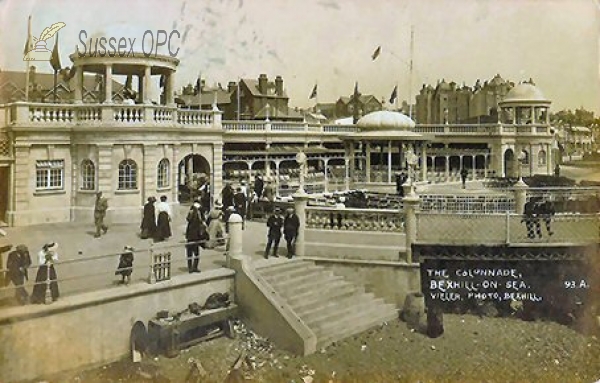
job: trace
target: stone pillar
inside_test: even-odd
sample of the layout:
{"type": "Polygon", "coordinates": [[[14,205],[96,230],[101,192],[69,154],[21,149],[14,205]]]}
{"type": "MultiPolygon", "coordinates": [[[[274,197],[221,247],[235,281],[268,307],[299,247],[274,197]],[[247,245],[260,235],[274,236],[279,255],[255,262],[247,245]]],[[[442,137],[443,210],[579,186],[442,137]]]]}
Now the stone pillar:
{"type": "MultiPolygon", "coordinates": [[[[156,196],[155,192],[157,188],[157,168],[158,162],[163,158],[158,158],[158,145],[144,144],[143,147],[143,171],[139,174],[142,192],[141,195],[141,201],[143,205],[149,196],[156,196]]],[[[169,185],[173,187],[173,184],[169,185]]]]}
{"type": "Polygon", "coordinates": [[[412,263],[412,250],[411,245],[416,241],[417,237],[417,223],[416,212],[418,209],[421,201],[419,197],[415,193],[411,193],[403,198],[405,227],[406,263],[412,263]]]}
{"type": "Polygon", "coordinates": [[[448,182],[450,178],[449,179],[450,173],[450,165],[449,160],[450,156],[446,155],[445,158],[445,182],[448,182]]]}
{"type": "Polygon", "coordinates": [[[22,225],[19,216],[21,213],[30,209],[30,197],[35,189],[35,173],[31,174],[35,167],[31,160],[30,145],[18,143],[14,145],[14,179],[13,183],[14,199],[9,219],[10,223],[16,226],[22,225]]]}
{"type": "Polygon", "coordinates": [[[471,180],[475,180],[476,178],[476,156],[474,155],[472,155],[472,169],[471,180]]]}
{"type": "Polygon", "coordinates": [[[238,261],[242,261],[247,258],[243,253],[243,219],[238,213],[234,213],[230,215],[228,222],[229,226],[229,237],[228,250],[226,254],[226,261],[227,267],[231,268],[233,262],[238,261]]]}
{"type": "Polygon", "coordinates": [[[345,160],[345,190],[350,190],[350,173],[349,169],[350,165],[350,159],[346,157],[345,160]]]}
{"type": "Polygon", "coordinates": [[[168,106],[173,107],[175,106],[174,97],[174,91],[173,87],[174,87],[175,76],[175,72],[173,71],[166,75],[164,91],[165,93],[165,104],[168,106]]]}
{"type": "Polygon", "coordinates": [[[370,142],[366,140],[366,146],[365,150],[366,154],[366,164],[365,168],[366,180],[367,183],[371,182],[371,149],[370,142]]]}
{"type": "Polygon", "coordinates": [[[280,179],[279,166],[281,161],[280,160],[276,160],[275,163],[275,178],[276,176],[275,183],[275,195],[278,196],[280,195],[280,179]]]}
{"type": "Polygon", "coordinates": [[[530,144],[529,147],[529,176],[531,177],[533,176],[535,172],[535,168],[537,167],[537,161],[538,157],[537,153],[534,153],[534,148],[532,144],[530,144]]]}
{"type": "Polygon", "coordinates": [[[554,164],[552,152],[553,151],[552,146],[551,144],[547,144],[546,147],[546,163],[547,171],[546,169],[548,175],[552,175],[554,170],[554,164]]]}
{"type": "Polygon", "coordinates": [[[143,80],[144,84],[143,89],[143,97],[142,99],[144,104],[151,104],[150,93],[151,70],[151,66],[145,66],[144,69],[144,75],[143,80]]]}
{"type": "Polygon", "coordinates": [[[112,64],[106,64],[105,66],[104,87],[105,92],[104,99],[104,103],[108,104],[112,103],[112,64]]]}
{"type": "MultiPolygon", "coordinates": [[[[179,203],[178,187],[178,180],[179,166],[178,162],[179,151],[179,147],[177,144],[173,144],[172,146],[170,166],[171,168],[170,172],[171,177],[172,197],[172,201],[179,203]]],[[[211,185],[212,187],[212,182],[211,185]]],[[[211,196],[212,198],[212,193],[211,196]]]]}
{"type": "Polygon", "coordinates": [[[308,194],[302,192],[298,192],[293,195],[294,201],[294,205],[295,211],[299,218],[300,226],[299,224],[298,236],[296,240],[296,256],[305,256],[305,242],[306,216],[306,210],[307,202],[309,198],[308,194]]]}
{"type": "Polygon", "coordinates": [[[388,143],[388,154],[387,163],[388,167],[387,182],[388,184],[392,182],[392,149],[391,140],[389,140],[388,143]]]}
{"type": "Polygon", "coordinates": [[[514,188],[515,196],[515,209],[517,214],[523,214],[526,201],[527,193],[528,186],[520,178],[519,181],[515,184],[514,188]]]}
{"type": "Polygon", "coordinates": [[[327,193],[328,191],[328,184],[329,180],[328,171],[328,158],[323,158],[324,168],[324,192],[327,193]]]}
{"type": "Polygon", "coordinates": [[[485,154],[484,157],[484,178],[486,178],[487,180],[488,174],[488,166],[489,154],[485,154]]]}
{"type": "Polygon", "coordinates": [[[265,177],[270,177],[270,163],[268,157],[268,152],[270,148],[270,144],[268,143],[266,143],[265,148],[265,177]]]}
{"type": "Polygon", "coordinates": [[[145,88],[144,79],[144,75],[138,75],[138,91],[137,100],[135,100],[139,103],[143,103],[144,101],[144,97],[146,86],[145,88]]]}
{"type": "Polygon", "coordinates": [[[427,163],[427,155],[426,146],[427,146],[424,142],[421,147],[421,169],[422,179],[423,181],[427,181],[427,174],[428,170],[427,163]]]}
{"type": "Polygon", "coordinates": [[[77,104],[81,104],[83,101],[83,67],[81,66],[75,66],[73,69],[75,70],[74,81],[74,103],[77,104]]]}

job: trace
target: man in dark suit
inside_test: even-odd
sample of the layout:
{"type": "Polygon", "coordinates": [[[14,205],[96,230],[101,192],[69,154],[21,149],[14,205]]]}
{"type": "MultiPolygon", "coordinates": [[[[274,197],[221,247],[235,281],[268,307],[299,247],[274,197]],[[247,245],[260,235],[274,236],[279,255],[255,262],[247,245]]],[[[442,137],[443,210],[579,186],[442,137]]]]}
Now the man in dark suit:
{"type": "Polygon", "coordinates": [[[277,253],[282,233],[282,228],[284,223],[281,215],[281,211],[279,208],[275,208],[274,212],[269,218],[267,222],[268,232],[268,239],[264,255],[266,260],[269,256],[270,250],[273,245],[273,249],[274,247],[273,254],[274,257],[278,257],[277,253]]]}
{"type": "Polygon", "coordinates": [[[95,237],[97,238],[101,236],[101,230],[106,234],[108,229],[107,225],[103,222],[108,208],[108,204],[107,199],[102,196],[102,192],[100,191],[96,193],[96,198],[94,210],[94,218],[96,230],[95,237]]]}
{"type": "Polygon", "coordinates": [[[283,227],[284,235],[287,245],[287,256],[290,260],[295,254],[295,246],[300,224],[299,217],[291,207],[286,210],[286,215],[284,219],[284,223],[283,227]]]}
{"type": "Polygon", "coordinates": [[[28,248],[24,245],[18,245],[15,250],[9,253],[7,261],[8,278],[15,286],[15,296],[20,304],[26,304],[29,299],[29,295],[23,286],[25,281],[28,280],[28,273],[27,269],[31,266],[31,260],[28,248]]]}

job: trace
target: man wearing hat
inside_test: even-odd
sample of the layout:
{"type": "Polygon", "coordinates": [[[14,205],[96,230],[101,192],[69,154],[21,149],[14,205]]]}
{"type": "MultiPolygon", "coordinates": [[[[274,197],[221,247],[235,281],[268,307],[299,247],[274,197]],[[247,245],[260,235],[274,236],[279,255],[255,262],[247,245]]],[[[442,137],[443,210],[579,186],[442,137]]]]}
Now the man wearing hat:
{"type": "Polygon", "coordinates": [[[300,224],[299,218],[292,207],[286,208],[286,214],[284,220],[284,237],[286,241],[287,245],[287,256],[290,260],[295,254],[295,246],[300,224]]]}
{"type": "Polygon", "coordinates": [[[208,232],[205,224],[202,218],[200,210],[201,206],[199,202],[194,202],[186,218],[187,222],[185,235],[187,244],[186,245],[186,251],[188,270],[189,273],[197,273],[201,271],[198,268],[200,256],[200,246],[205,247],[207,242],[200,242],[208,240],[208,232]]]}
{"type": "Polygon", "coordinates": [[[269,256],[271,246],[273,246],[273,256],[278,257],[277,253],[282,233],[282,228],[284,223],[281,214],[281,208],[275,207],[273,214],[269,218],[267,222],[268,232],[268,239],[264,255],[266,260],[269,256]]]}
{"type": "Polygon", "coordinates": [[[106,234],[108,227],[104,224],[104,220],[108,207],[108,203],[106,198],[102,197],[102,192],[100,191],[96,193],[96,198],[94,210],[94,218],[96,230],[95,237],[97,238],[101,236],[101,230],[106,234]]]}
{"type": "Polygon", "coordinates": [[[28,273],[27,269],[31,266],[31,260],[28,248],[24,245],[20,243],[15,250],[9,253],[7,261],[8,277],[16,287],[15,292],[15,296],[20,304],[25,304],[28,302],[29,296],[23,285],[24,281],[28,280],[28,273]]]}

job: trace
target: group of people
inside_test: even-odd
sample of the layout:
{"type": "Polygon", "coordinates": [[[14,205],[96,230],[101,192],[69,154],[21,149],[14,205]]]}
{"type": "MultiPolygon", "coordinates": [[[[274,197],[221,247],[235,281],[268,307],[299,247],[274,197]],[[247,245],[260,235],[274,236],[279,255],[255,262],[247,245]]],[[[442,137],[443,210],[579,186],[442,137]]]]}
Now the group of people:
{"type": "Polygon", "coordinates": [[[144,206],[143,211],[142,221],[140,226],[142,239],[146,239],[150,238],[157,242],[164,241],[172,236],[171,226],[172,216],[172,211],[170,206],[167,201],[167,196],[164,195],[160,197],[160,202],[158,202],[154,196],[148,197],[147,202],[144,206]]]}
{"type": "Polygon", "coordinates": [[[296,242],[298,235],[300,224],[299,218],[292,207],[286,209],[286,214],[283,216],[280,208],[275,208],[273,214],[268,219],[266,224],[268,228],[267,243],[263,258],[268,259],[272,247],[273,249],[272,257],[278,257],[278,252],[279,244],[281,239],[282,233],[287,244],[287,257],[290,259],[295,256],[296,248],[296,242]]]}
{"type": "Polygon", "coordinates": [[[545,200],[541,197],[533,197],[524,205],[524,216],[521,222],[525,223],[527,231],[527,236],[529,239],[533,239],[537,237],[542,238],[542,232],[541,221],[544,221],[547,233],[550,237],[554,234],[551,227],[552,219],[555,213],[554,203],[547,199],[545,200]]]}
{"type": "Polygon", "coordinates": [[[50,242],[43,245],[42,249],[38,252],[38,258],[39,264],[34,286],[30,296],[24,286],[25,282],[29,280],[28,270],[31,266],[32,262],[28,247],[23,244],[18,245],[15,249],[8,254],[7,265],[7,278],[4,280],[7,285],[12,282],[15,287],[15,297],[20,304],[34,303],[39,304],[45,303],[47,298],[56,301],[59,297],[59,291],[56,271],[53,264],[58,260],[58,254],[57,252],[58,244],[54,242],[50,242]]]}

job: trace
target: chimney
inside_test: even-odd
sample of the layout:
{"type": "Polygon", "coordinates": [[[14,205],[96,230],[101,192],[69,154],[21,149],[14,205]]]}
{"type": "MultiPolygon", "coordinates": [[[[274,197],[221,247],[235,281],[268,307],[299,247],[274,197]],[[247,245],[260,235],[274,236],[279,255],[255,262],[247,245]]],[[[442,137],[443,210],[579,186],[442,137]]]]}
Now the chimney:
{"type": "Polygon", "coordinates": [[[260,74],[258,81],[259,83],[258,88],[259,86],[259,92],[262,94],[267,94],[267,80],[268,82],[267,75],[265,74],[260,74]]]}
{"type": "Polygon", "coordinates": [[[231,80],[228,84],[228,88],[227,89],[228,93],[231,93],[235,91],[237,86],[237,83],[232,81],[231,80]]]}
{"type": "Polygon", "coordinates": [[[275,80],[276,90],[277,97],[278,96],[283,96],[283,81],[281,77],[282,76],[277,76],[275,80]]]}

